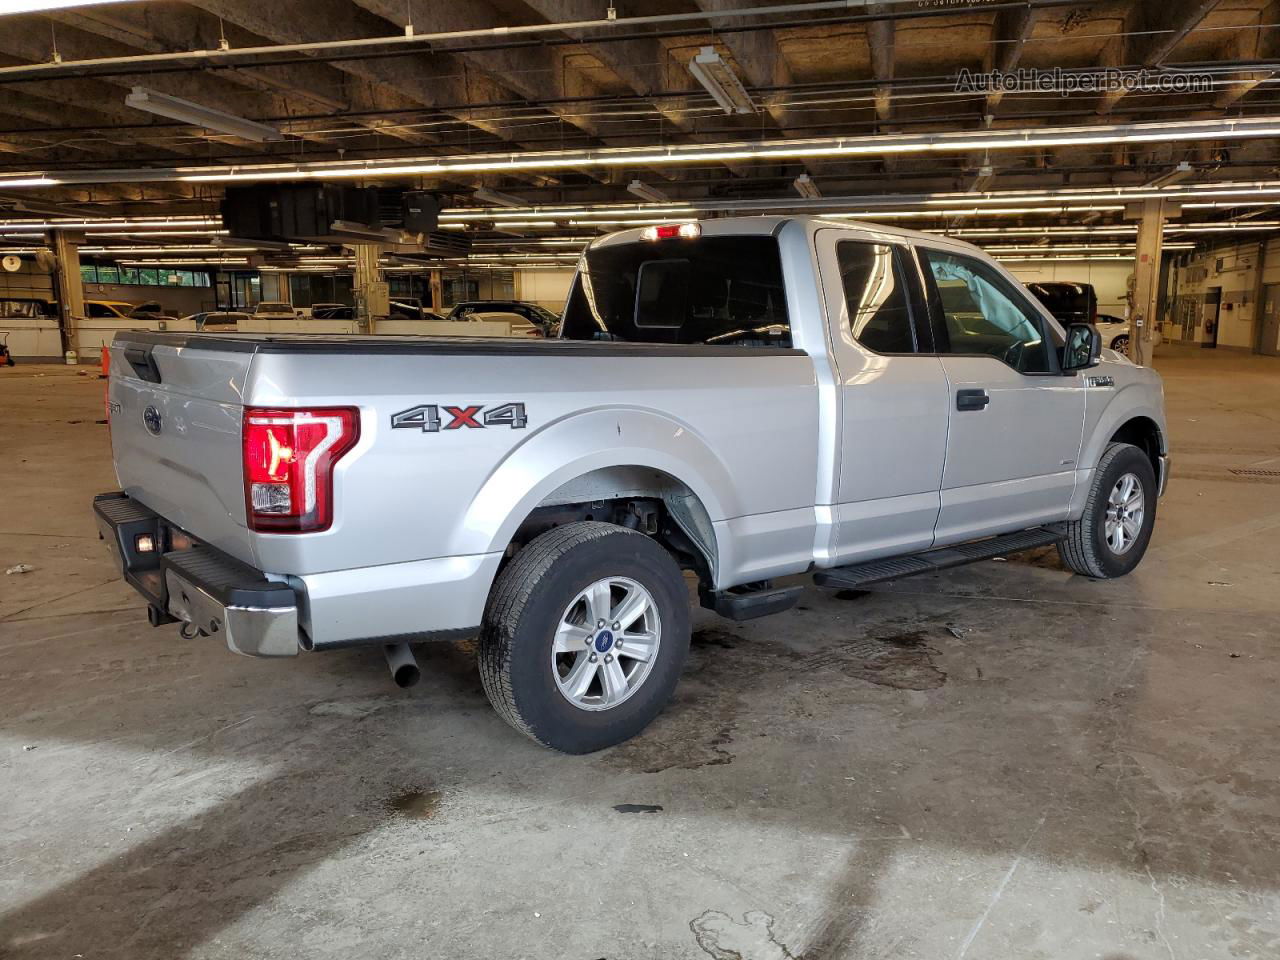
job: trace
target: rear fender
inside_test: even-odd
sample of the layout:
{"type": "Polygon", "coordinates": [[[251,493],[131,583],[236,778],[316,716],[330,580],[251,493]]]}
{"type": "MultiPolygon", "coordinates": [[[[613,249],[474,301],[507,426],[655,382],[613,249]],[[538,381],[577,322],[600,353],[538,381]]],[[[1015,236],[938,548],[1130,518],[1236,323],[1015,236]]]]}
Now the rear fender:
{"type": "Polygon", "coordinates": [[[689,426],[661,413],[646,409],[607,407],[578,412],[548,424],[512,450],[486,479],[456,528],[451,554],[495,553],[505,550],[526,517],[565,484],[599,469],[621,466],[643,467],[663,472],[678,480],[698,497],[712,522],[741,514],[736,487],[725,466],[706,441],[689,426]]]}

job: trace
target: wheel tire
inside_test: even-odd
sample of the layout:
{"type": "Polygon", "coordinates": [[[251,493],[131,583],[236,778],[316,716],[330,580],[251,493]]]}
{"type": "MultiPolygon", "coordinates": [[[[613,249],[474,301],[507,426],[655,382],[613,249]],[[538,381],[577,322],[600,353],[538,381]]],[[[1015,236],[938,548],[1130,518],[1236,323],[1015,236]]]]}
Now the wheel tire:
{"type": "Polygon", "coordinates": [[[1075,573],[1097,579],[1110,579],[1126,575],[1138,565],[1146,551],[1155,522],[1157,490],[1154,472],[1148,456],[1136,446],[1123,443],[1111,443],[1106,447],[1095,471],[1092,485],[1081,518],[1068,524],[1067,537],[1058,543],[1058,552],[1064,565],[1075,573]],[[1118,554],[1108,542],[1106,527],[1112,492],[1126,475],[1134,475],[1141,488],[1143,515],[1138,532],[1124,552],[1118,554]]]}
{"type": "Polygon", "coordinates": [[[1115,351],[1121,353],[1127,353],[1129,342],[1129,335],[1121,335],[1114,338],[1111,343],[1110,348],[1115,351]]]}
{"type": "Polygon", "coordinates": [[[584,754],[624,742],[639,733],[659,714],[675,689],[688,652],[690,631],[688,591],[681,571],[667,551],[650,538],[624,527],[598,522],[574,522],[546,532],[525,546],[500,574],[491,591],[479,643],[478,661],[484,689],[497,712],[513,727],[543,745],[569,754],[584,754]],[[612,708],[585,709],[574,704],[559,687],[552,650],[554,639],[566,612],[584,590],[601,579],[617,577],[636,582],[650,594],[659,622],[657,649],[647,672],[627,697],[612,708]]]}

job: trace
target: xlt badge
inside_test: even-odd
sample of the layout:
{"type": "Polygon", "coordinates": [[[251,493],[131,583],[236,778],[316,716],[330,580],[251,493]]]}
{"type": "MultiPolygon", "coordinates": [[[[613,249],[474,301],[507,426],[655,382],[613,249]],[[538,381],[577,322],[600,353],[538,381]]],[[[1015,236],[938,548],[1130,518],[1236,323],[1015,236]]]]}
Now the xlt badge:
{"type": "Polygon", "coordinates": [[[466,428],[470,429],[505,426],[514,429],[522,429],[528,426],[524,403],[503,403],[486,408],[479,404],[429,404],[416,406],[391,415],[391,428],[396,429],[417,429],[423,432],[438,432],[466,428]]]}

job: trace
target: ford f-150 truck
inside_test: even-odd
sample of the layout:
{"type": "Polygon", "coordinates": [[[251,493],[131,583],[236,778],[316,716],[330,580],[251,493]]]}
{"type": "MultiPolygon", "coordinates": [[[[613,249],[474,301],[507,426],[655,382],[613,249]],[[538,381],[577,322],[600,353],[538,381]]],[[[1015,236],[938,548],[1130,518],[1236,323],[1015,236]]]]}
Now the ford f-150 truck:
{"type": "Polygon", "coordinates": [[[491,702],[511,725],[544,745],[576,754],[615,744],[643,730],[673,693],[689,646],[691,594],[720,615],[741,619],[788,609],[802,588],[774,580],[810,572],[821,586],[859,586],[1056,542],[1066,568],[1095,579],[1126,575],[1144,556],[1168,470],[1161,378],[1103,349],[1089,323],[1062,326],[999,265],[973,246],[941,237],[851,222],[759,217],[645,227],[598,238],[584,250],[555,340],[120,333],[111,349],[108,407],[119,490],[94,499],[98,525],[156,624],[182,621],[185,635],[220,634],[232,651],[266,658],[364,644],[383,646],[402,680],[415,671],[408,642],[477,636],[479,668],[491,702]]]}

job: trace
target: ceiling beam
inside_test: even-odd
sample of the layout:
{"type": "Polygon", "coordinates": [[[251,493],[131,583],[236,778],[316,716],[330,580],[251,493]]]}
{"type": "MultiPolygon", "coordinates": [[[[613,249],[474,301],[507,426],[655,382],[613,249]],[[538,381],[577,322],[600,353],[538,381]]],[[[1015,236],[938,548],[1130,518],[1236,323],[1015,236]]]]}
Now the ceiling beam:
{"type": "MultiPolygon", "coordinates": [[[[1027,42],[1031,36],[1036,22],[1036,8],[1028,6],[998,12],[994,19],[991,40],[992,53],[988,69],[994,72],[1009,73],[1017,69],[1027,42]]],[[[986,97],[984,113],[991,116],[995,115],[1004,96],[1003,91],[991,91],[986,97]]]]}
{"type": "MultiPolygon", "coordinates": [[[[1162,2],[1133,6],[1133,29],[1127,31],[1126,45],[1119,50],[1120,62],[1141,64],[1144,68],[1153,69],[1162,66],[1175,50],[1179,43],[1207,17],[1218,4],[1220,0],[1162,0],[1162,2]]],[[[1124,89],[1102,93],[1097,113],[1103,116],[1109,115],[1128,92],[1124,89]]]]}

